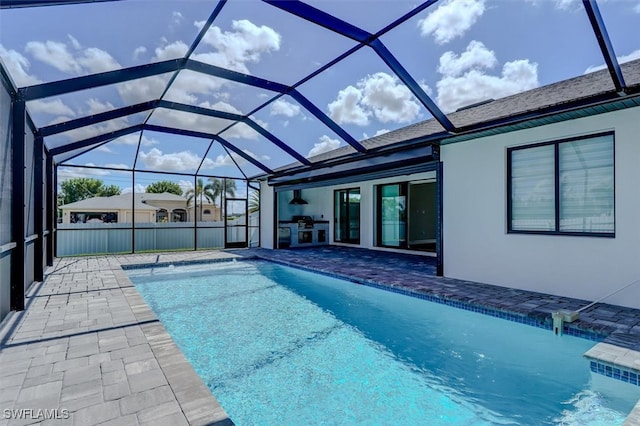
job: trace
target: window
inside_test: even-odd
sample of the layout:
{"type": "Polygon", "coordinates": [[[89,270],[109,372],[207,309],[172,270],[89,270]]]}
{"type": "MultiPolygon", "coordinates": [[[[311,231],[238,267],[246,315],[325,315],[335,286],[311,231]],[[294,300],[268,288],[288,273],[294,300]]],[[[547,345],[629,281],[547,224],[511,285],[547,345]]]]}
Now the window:
{"type": "Polygon", "coordinates": [[[436,232],[436,185],[434,181],[424,180],[380,185],[376,186],[376,246],[435,252],[436,232]]]}
{"type": "Polygon", "coordinates": [[[549,143],[508,149],[508,232],[514,232],[577,235],[614,236],[615,230],[614,187],[614,135],[609,133],[585,138],[577,138],[549,143]]]}
{"type": "Polygon", "coordinates": [[[203,212],[203,214],[208,215],[212,214],[210,213],[212,212],[208,209],[205,209],[203,212]]]}
{"type": "Polygon", "coordinates": [[[360,191],[358,187],[354,189],[336,190],[334,194],[334,239],[336,242],[360,244],[360,191]]]}
{"type": "Polygon", "coordinates": [[[157,211],[156,216],[156,222],[162,223],[167,222],[168,222],[168,211],[165,209],[161,209],[157,211]]]}
{"type": "Polygon", "coordinates": [[[406,195],[407,191],[407,183],[394,184],[380,185],[377,188],[377,228],[377,237],[378,246],[385,247],[393,247],[406,248],[407,244],[407,199],[406,195]]]}

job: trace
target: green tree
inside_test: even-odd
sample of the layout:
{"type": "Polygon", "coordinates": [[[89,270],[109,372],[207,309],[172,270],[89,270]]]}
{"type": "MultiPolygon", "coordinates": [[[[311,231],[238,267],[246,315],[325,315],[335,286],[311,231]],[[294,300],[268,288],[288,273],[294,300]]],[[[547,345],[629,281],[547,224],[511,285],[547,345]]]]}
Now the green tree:
{"type": "Polygon", "coordinates": [[[120,194],[121,192],[120,188],[116,185],[110,185],[106,186],[102,180],[94,178],[71,178],[61,183],[61,192],[58,198],[58,202],[62,204],[67,204],[86,199],[99,196],[106,197],[120,194]]]}
{"type": "Polygon", "coordinates": [[[248,202],[248,209],[249,213],[253,213],[259,210],[260,210],[260,192],[256,190],[254,190],[249,193],[248,202]]]}
{"type": "Polygon", "coordinates": [[[121,194],[121,190],[119,186],[115,185],[111,184],[113,185],[103,186],[98,196],[105,197],[107,197],[115,195],[119,195],[121,194]]]}
{"type": "Polygon", "coordinates": [[[232,179],[226,179],[226,191],[225,188],[225,180],[216,178],[209,178],[209,183],[207,186],[211,191],[214,197],[213,204],[215,208],[217,202],[214,200],[220,199],[220,212],[223,207],[223,201],[226,196],[235,197],[237,188],[236,185],[236,181],[232,179]]]}
{"type": "Polygon", "coordinates": [[[196,187],[188,190],[185,194],[187,200],[187,204],[190,204],[193,199],[199,200],[200,214],[200,221],[202,221],[203,199],[207,199],[209,202],[213,203],[215,199],[215,196],[212,189],[211,184],[205,185],[203,179],[198,179],[197,182],[196,187]]]}
{"type": "Polygon", "coordinates": [[[179,184],[171,181],[165,180],[161,180],[163,181],[158,181],[151,184],[147,186],[145,191],[148,193],[165,193],[163,192],[172,193],[181,196],[183,195],[183,191],[179,184]]]}

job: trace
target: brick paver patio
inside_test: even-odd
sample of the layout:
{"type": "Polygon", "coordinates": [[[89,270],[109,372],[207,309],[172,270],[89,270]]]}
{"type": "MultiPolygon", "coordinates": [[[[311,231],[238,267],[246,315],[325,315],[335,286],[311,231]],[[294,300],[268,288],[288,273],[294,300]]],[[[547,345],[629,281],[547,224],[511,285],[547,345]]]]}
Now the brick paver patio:
{"type": "Polygon", "coordinates": [[[58,259],[43,284],[36,284],[28,293],[26,310],[12,315],[0,331],[0,406],[3,410],[0,424],[17,425],[37,424],[70,425],[232,425],[227,415],[187,361],[121,269],[120,264],[170,262],[188,259],[216,259],[235,256],[224,252],[190,252],[173,254],[72,258],[58,259]]]}

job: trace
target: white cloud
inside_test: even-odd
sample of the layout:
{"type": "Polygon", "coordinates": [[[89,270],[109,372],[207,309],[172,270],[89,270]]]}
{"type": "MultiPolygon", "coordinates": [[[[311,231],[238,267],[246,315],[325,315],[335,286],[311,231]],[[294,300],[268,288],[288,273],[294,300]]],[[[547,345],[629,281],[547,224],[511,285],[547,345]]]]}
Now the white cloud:
{"type": "Polygon", "coordinates": [[[231,113],[239,115],[243,115],[242,112],[227,102],[219,101],[213,104],[207,101],[206,101],[199,104],[199,106],[204,108],[211,109],[219,111],[231,113]]]}
{"type": "MultiPolygon", "coordinates": [[[[260,135],[254,130],[246,124],[242,122],[237,122],[236,124],[227,130],[220,134],[222,136],[229,139],[237,139],[256,140],[260,138],[260,135]]],[[[268,123],[264,122],[265,121],[255,119],[255,117],[250,117],[257,124],[266,130],[268,130],[268,123]]]]}
{"type": "MultiPolygon", "coordinates": [[[[214,51],[191,55],[193,59],[241,71],[248,72],[246,64],[250,62],[258,62],[262,54],[279,49],[281,37],[272,29],[265,26],[257,26],[246,20],[232,22],[233,31],[223,32],[219,27],[211,27],[203,39],[205,45],[215,47],[214,51]]],[[[187,70],[183,70],[174,82],[166,96],[167,100],[188,104],[201,103],[200,95],[214,96],[222,100],[225,94],[219,90],[224,86],[232,84],[227,80],[187,70]]],[[[163,91],[170,75],[151,77],[118,85],[118,90],[122,99],[127,103],[138,103],[157,98],[163,91]]],[[[158,61],[183,57],[189,46],[180,40],[169,43],[165,39],[162,46],[156,48],[152,60],[158,61]]],[[[162,117],[169,119],[171,124],[185,126],[197,126],[196,130],[214,132],[211,128],[211,120],[204,118],[199,119],[185,114],[166,113],[162,117]]],[[[233,132],[244,137],[256,138],[253,131],[245,126],[234,126],[233,132]]],[[[195,23],[196,27],[201,28],[205,21],[195,23]]],[[[221,109],[222,105],[218,103],[215,108],[221,109]]],[[[240,113],[236,108],[229,112],[240,113]]]]}
{"type": "MultiPolygon", "coordinates": [[[[137,184],[135,186],[135,193],[142,193],[146,192],[146,189],[147,185],[137,184]]],[[[132,192],[132,187],[126,187],[121,190],[122,195],[123,194],[130,193],[132,192]]]]}
{"type": "Polygon", "coordinates": [[[28,107],[31,112],[35,113],[39,113],[53,115],[64,116],[65,118],[70,117],[76,116],[75,112],[60,99],[58,98],[51,100],[36,100],[28,102],[28,107]]]}
{"type": "Polygon", "coordinates": [[[413,96],[409,89],[400,82],[397,77],[385,73],[379,72],[365,79],[363,85],[363,96],[362,103],[370,108],[378,120],[384,123],[388,122],[403,123],[409,122],[415,119],[418,115],[420,111],[420,106],[413,100],[413,96]]]}
{"type": "MultiPolygon", "coordinates": [[[[99,169],[80,167],[59,167],[58,170],[58,184],[69,179],[76,178],[94,176],[106,176],[111,174],[110,170],[99,169]]],[[[90,162],[85,164],[85,166],[94,168],[95,164],[90,162]]]]}
{"type": "Polygon", "coordinates": [[[328,135],[324,135],[320,137],[320,141],[314,144],[314,146],[307,155],[307,157],[311,157],[317,155],[337,149],[340,145],[340,141],[335,139],[331,139],[328,135]]]}
{"type": "Polygon", "coordinates": [[[554,0],[555,6],[557,9],[564,10],[571,10],[571,9],[575,10],[579,8],[581,4],[580,0],[554,0]]]}
{"type": "MultiPolygon", "coordinates": [[[[231,84],[227,80],[187,70],[182,70],[167,93],[165,98],[171,101],[183,103],[198,103],[198,95],[212,95],[219,99],[224,99],[228,93],[219,91],[224,85],[231,84]]],[[[153,97],[158,97],[162,92],[167,81],[167,76],[158,76],[141,80],[142,86],[137,88],[133,87],[127,88],[127,96],[136,98],[138,103],[143,101],[142,96],[156,95],[153,97]]]]}
{"type": "Polygon", "coordinates": [[[47,125],[52,125],[60,123],[67,121],[68,121],[73,118],[72,117],[66,116],[58,116],[48,122],[47,125]]]}
{"type": "MultiPolygon", "coordinates": [[[[137,145],[140,139],[139,133],[132,133],[118,138],[109,143],[111,144],[124,145],[137,145]]],[[[155,145],[160,142],[145,135],[143,135],[140,142],[142,146],[150,146],[155,145]]]]}
{"type": "MultiPolygon", "coordinates": [[[[370,137],[376,137],[386,133],[390,132],[390,130],[386,129],[378,129],[373,136],[370,137]]],[[[363,132],[363,136],[362,139],[368,139],[370,138],[368,134],[365,132],[363,132]]]]}
{"type": "Polygon", "coordinates": [[[49,40],[45,42],[33,41],[27,43],[25,49],[29,53],[36,59],[49,65],[63,72],[69,73],[78,74],[82,71],[82,69],[68,49],[66,44],[49,40]]]}
{"type": "Polygon", "coordinates": [[[145,54],[147,52],[147,48],[143,46],[140,46],[133,50],[133,59],[135,60],[139,59],[141,55],[145,54]]]}
{"type": "Polygon", "coordinates": [[[172,24],[177,25],[181,24],[184,20],[184,17],[181,12],[177,11],[173,11],[172,14],[172,24]]]}
{"type": "MultiPolygon", "coordinates": [[[[223,133],[223,137],[231,139],[244,139],[255,140],[259,138],[259,134],[246,124],[242,122],[238,122],[223,133]]],[[[216,132],[231,124],[230,121],[222,119],[213,119],[221,125],[217,127],[211,127],[211,118],[197,116],[193,125],[197,128],[201,127],[205,132],[210,131],[216,132]]],[[[208,101],[200,104],[201,107],[240,115],[244,115],[242,112],[227,102],[219,101],[214,104],[210,104],[208,101]]],[[[268,123],[251,117],[256,123],[266,129],[268,128],[268,123]]]]}
{"type": "Polygon", "coordinates": [[[362,93],[360,89],[350,85],[344,89],[340,90],[336,99],[328,105],[329,113],[332,119],[336,120],[339,124],[350,123],[356,124],[362,126],[369,124],[369,117],[370,113],[366,111],[360,104],[362,97],[362,93]]]}
{"type": "Polygon", "coordinates": [[[213,162],[212,161],[211,168],[213,168],[227,166],[235,166],[235,165],[230,155],[224,154],[226,155],[220,154],[219,154],[213,162]]]}
{"type": "MultiPolygon", "coordinates": [[[[72,140],[82,140],[101,134],[108,133],[125,128],[129,126],[128,117],[120,117],[89,126],[83,127],[63,133],[72,140]]],[[[87,114],[92,115],[106,111],[113,110],[114,106],[108,102],[101,102],[99,99],[91,98],[86,102],[87,108],[87,114]]],[[[136,137],[136,144],[138,138],[134,135],[128,135],[131,137],[136,137]]]]}
{"type": "Polygon", "coordinates": [[[633,10],[635,11],[633,12],[640,13],[640,2],[638,3],[637,3],[633,10]]]}
{"type": "MultiPolygon", "coordinates": [[[[247,164],[248,162],[245,158],[233,152],[229,154],[221,154],[217,156],[215,160],[211,161],[208,157],[205,161],[208,163],[203,164],[203,169],[210,169],[218,167],[231,166],[236,167],[236,164],[240,166],[247,164]]],[[[242,149],[243,152],[249,156],[259,161],[270,160],[270,157],[265,155],[259,157],[259,156],[247,149],[242,149]]]]}
{"type": "Polygon", "coordinates": [[[82,48],[81,44],[79,42],[76,38],[69,34],[67,34],[67,36],[69,39],[73,47],[78,50],[82,48]]]}
{"type": "Polygon", "coordinates": [[[361,80],[355,86],[349,86],[338,93],[337,99],[328,105],[330,116],[339,123],[351,123],[363,126],[369,124],[369,119],[372,115],[379,121],[385,123],[389,122],[404,123],[413,121],[420,114],[420,107],[407,87],[402,84],[397,77],[382,72],[378,72],[361,80]]]}
{"type": "Polygon", "coordinates": [[[281,98],[273,102],[270,106],[270,115],[280,115],[285,116],[290,118],[296,116],[300,113],[301,109],[299,105],[291,103],[281,98]]]}
{"type": "Polygon", "coordinates": [[[151,100],[156,99],[161,95],[170,77],[166,75],[156,75],[158,76],[149,77],[123,83],[117,84],[117,90],[122,100],[127,104],[135,104],[151,100]]]}
{"type": "MultiPolygon", "coordinates": [[[[236,164],[241,166],[249,162],[235,152],[231,152],[231,155],[227,154],[220,154],[213,160],[207,158],[203,164],[201,169],[214,169],[217,167],[236,167],[236,164]]],[[[241,150],[250,157],[254,158],[259,161],[264,161],[272,159],[268,155],[259,156],[255,154],[247,149],[241,150]]]]}
{"type": "MultiPolygon", "coordinates": [[[[163,154],[163,152],[156,148],[153,148],[147,152],[140,150],[139,158],[148,169],[163,171],[195,171],[200,165],[202,161],[202,157],[189,151],[185,151],[163,154]]],[[[208,168],[213,167],[213,161],[208,158],[204,160],[203,167],[208,168]]]]}
{"type": "Polygon", "coordinates": [[[419,84],[419,85],[424,92],[430,97],[432,96],[433,92],[433,91],[430,86],[427,85],[424,81],[420,81],[419,84]]]}
{"type": "Polygon", "coordinates": [[[176,42],[159,47],[155,49],[155,55],[153,59],[155,61],[161,61],[184,57],[184,56],[188,50],[189,46],[181,41],[174,41],[176,42]]]}
{"type": "MultiPolygon", "coordinates": [[[[638,59],[640,59],[640,49],[634,51],[627,55],[619,56],[617,57],[619,64],[623,63],[638,59]]],[[[584,73],[585,74],[607,68],[605,64],[595,66],[591,66],[586,69],[584,73]]]]}
{"type": "Polygon", "coordinates": [[[68,131],[62,134],[70,138],[72,140],[82,140],[106,133],[109,133],[129,126],[126,118],[119,118],[105,121],[98,124],[91,125],[68,131]]]}
{"type": "Polygon", "coordinates": [[[157,124],[168,127],[174,127],[213,134],[216,134],[226,127],[232,122],[228,120],[214,117],[210,117],[181,111],[177,111],[166,109],[157,109],[154,113],[150,121],[151,124],[157,124]]]}
{"type": "Polygon", "coordinates": [[[117,169],[129,170],[132,168],[129,165],[121,163],[109,163],[104,165],[104,167],[105,167],[117,169]]]}
{"type": "Polygon", "coordinates": [[[114,153],[110,148],[105,145],[99,146],[101,147],[96,148],[96,151],[107,153],[114,153]]]}
{"type": "Polygon", "coordinates": [[[450,112],[466,105],[492,98],[496,99],[534,88],[538,86],[537,73],[537,64],[524,60],[515,60],[504,64],[501,76],[488,75],[477,69],[472,69],[460,76],[446,75],[437,83],[438,96],[437,101],[441,109],[445,112],[450,112]]]}
{"type": "Polygon", "coordinates": [[[95,73],[107,71],[121,68],[120,64],[107,52],[98,48],[92,47],[83,49],[77,39],[69,35],[71,45],[75,51],[70,51],[66,43],[49,40],[44,42],[38,41],[31,41],[26,44],[25,50],[36,59],[53,67],[62,72],[70,74],[95,73]]]}
{"type": "Polygon", "coordinates": [[[2,44],[0,44],[0,55],[9,74],[13,79],[17,87],[25,87],[41,83],[41,80],[29,74],[28,70],[30,67],[30,63],[26,57],[14,50],[6,50],[2,44]]]}
{"type": "Polygon", "coordinates": [[[103,50],[96,48],[88,48],[83,51],[81,55],[77,57],[77,62],[86,70],[90,73],[97,73],[120,69],[120,65],[110,54],[103,50]]]}
{"type": "Polygon", "coordinates": [[[455,38],[460,37],[473,26],[480,16],[482,16],[485,10],[484,0],[450,0],[440,5],[436,10],[432,12],[424,19],[420,20],[418,24],[422,36],[433,35],[436,43],[441,44],[447,43],[455,38]]]}
{"type": "Polygon", "coordinates": [[[184,180],[180,180],[178,183],[178,184],[181,188],[183,192],[183,194],[190,190],[194,188],[194,186],[193,181],[184,180]]]}
{"type": "MultiPolygon", "coordinates": [[[[247,63],[254,62],[259,62],[261,55],[273,51],[280,50],[281,36],[273,29],[267,26],[258,26],[247,20],[233,20],[232,25],[233,31],[222,31],[218,26],[211,26],[203,38],[204,43],[214,47],[217,51],[204,54],[194,55],[194,59],[201,60],[222,67],[249,74],[247,63]]],[[[203,27],[205,21],[196,21],[195,25],[199,30],[203,27]]]]}
{"type": "Polygon", "coordinates": [[[471,69],[484,69],[493,68],[498,62],[493,51],[486,48],[482,42],[473,40],[469,44],[464,52],[458,55],[451,51],[445,52],[440,58],[438,71],[442,74],[447,76],[456,77],[461,75],[471,69]]]}
{"type": "Polygon", "coordinates": [[[111,103],[107,102],[102,102],[94,98],[90,98],[86,103],[88,107],[88,114],[92,115],[107,111],[115,109],[111,103]]]}

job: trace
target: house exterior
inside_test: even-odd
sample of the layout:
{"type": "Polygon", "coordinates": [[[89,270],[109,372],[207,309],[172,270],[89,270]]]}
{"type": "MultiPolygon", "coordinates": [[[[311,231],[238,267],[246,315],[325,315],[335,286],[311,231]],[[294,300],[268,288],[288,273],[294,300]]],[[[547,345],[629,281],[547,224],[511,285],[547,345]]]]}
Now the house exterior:
{"type": "Polygon", "coordinates": [[[640,284],[631,284],[640,278],[640,144],[637,139],[640,134],[640,59],[622,65],[628,91],[617,97],[607,69],[497,100],[492,100],[448,114],[458,129],[474,129],[449,135],[435,120],[429,120],[361,142],[370,150],[365,157],[347,146],[313,158],[313,167],[294,164],[261,177],[261,198],[264,206],[261,213],[261,246],[278,249],[278,227],[293,216],[304,215],[329,222],[329,243],[383,250],[403,251],[437,257],[438,273],[443,276],[584,299],[640,308],[640,284]],[[295,189],[308,204],[289,204],[295,189]]]}
{"type": "Polygon", "coordinates": [[[220,220],[220,208],[208,203],[197,206],[197,216],[193,204],[189,205],[184,197],[174,194],[166,193],[135,193],[135,203],[132,207],[132,198],[131,193],[127,193],[108,197],[95,197],[60,206],[62,213],[62,223],[85,223],[89,222],[102,223],[132,223],[132,211],[135,210],[135,223],[146,223],[192,222],[194,217],[198,217],[198,221],[213,221],[220,220]]]}
{"type": "MultiPolygon", "coordinates": [[[[59,208],[62,212],[62,224],[85,223],[132,223],[132,198],[130,194],[122,194],[108,197],[94,197],[60,206],[59,208]]],[[[145,204],[136,199],[134,207],[135,211],[135,221],[139,223],[154,223],[156,220],[157,207],[145,204]]]]}

